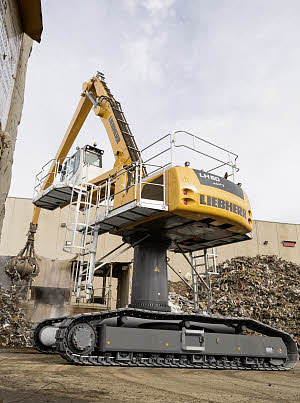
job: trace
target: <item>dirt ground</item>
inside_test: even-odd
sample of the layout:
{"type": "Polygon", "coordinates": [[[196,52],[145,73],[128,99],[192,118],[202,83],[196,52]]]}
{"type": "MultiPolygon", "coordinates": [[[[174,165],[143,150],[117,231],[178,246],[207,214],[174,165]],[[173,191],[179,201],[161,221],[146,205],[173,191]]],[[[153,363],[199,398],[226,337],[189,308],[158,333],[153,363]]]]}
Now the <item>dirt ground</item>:
{"type": "Polygon", "coordinates": [[[294,370],[286,372],[230,371],[195,370],[158,368],[152,369],[147,368],[99,367],[85,367],[69,364],[60,357],[55,355],[45,355],[38,353],[31,349],[20,350],[2,349],[0,353],[0,402],[73,402],[173,402],[296,402],[300,401],[300,364],[294,370]]]}

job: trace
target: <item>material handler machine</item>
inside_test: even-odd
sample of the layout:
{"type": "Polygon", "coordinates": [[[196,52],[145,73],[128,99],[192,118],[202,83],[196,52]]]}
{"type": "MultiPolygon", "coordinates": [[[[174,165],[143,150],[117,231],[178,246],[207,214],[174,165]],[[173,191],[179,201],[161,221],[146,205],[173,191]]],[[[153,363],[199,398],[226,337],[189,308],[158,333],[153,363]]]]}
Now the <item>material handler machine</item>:
{"type": "MultiPolygon", "coordinates": [[[[74,215],[66,227],[71,239],[66,240],[64,248],[72,252],[78,250],[78,264],[74,276],[76,297],[80,298],[83,290],[87,301],[91,300],[93,292],[93,282],[95,271],[108,261],[108,255],[119,253],[116,248],[100,260],[96,261],[96,249],[99,235],[106,233],[122,236],[123,244],[134,248],[133,274],[131,304],[126,308],[44,320],[35,327],[33,338],[36,348],[45,353],[57,353],[70,362],[90,365],[238,369],[287,370],[293,367],[297,360],[297,345],[290,335],[282,331],[248,318],[217,317],[206,313],[186,314],[172,313],[168,303],[167,250],[183,254],[188,261],[187,254],[205,249],[251,239],[252,215],[247,195],[239,184],[227,178],[232,174],[218,175],[211,169],[204,170],[198,166],[190,167],[189,161],[177,166],[173,157],[176,150],[198,152],[198,157],[206,155],[194,145],[204,140],[187,132],[178,132],[167,135],[140,152],[120,106],[107,87],[103,74],[99,73],[84,85],[79,104],[56,156],[50,163],[50,170],[45,174],[46,165],[39,175],[34,200],[35,210],[32,225],[36,228],[38,215],[41,208],[51,210],[66,206],[73,207],[74,215]],[[67,155],[92,107],[104,125],[112,147],[115,159],[114,168],[103,173],[102,162],[103,151],[94,146],[85,146],[69,158],[67,155]],[[183,133],[192,143],[184,144],[177,139],[183,133]],[[151,148],[156,152],[153,157],[144,157],[151,148]],[[170,161],[161,163],[165,154],[170,155],[170,161]],[[164,141],[169,143],[167,148],[161,147],[164,141]]],[[[236,155],[234,161],[226,163],[217,158],[213,158],[218,164],[217,168],[231,168],[234,175],[236,155]]]]}

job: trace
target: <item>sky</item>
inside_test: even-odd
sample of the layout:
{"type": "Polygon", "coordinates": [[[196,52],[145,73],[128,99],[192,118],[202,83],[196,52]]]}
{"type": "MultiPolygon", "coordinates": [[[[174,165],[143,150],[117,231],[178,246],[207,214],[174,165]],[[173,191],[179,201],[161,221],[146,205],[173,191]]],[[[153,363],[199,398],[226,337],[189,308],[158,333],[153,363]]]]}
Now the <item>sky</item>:
{"type": "MultiPolygon", "coordinates": [[[[242,183],[250,201],[254,219],[294,223],[300,223],[299,215],[300,203],[299,168],[300,144],[299,136],[300,122],[300,0],[106,0],[52,0],[42,2],[43,23],[44,27],[41,44],[35,43],[28,64],[24,107],[14,156],[13,173],[10,197],[32,197],[35,175],[45,163],[54,157],[78,103],[83,82],[89,80],[98,70],[105,74],[107,83],[115,97],[121,104],[139,147],[144,147],[168,133],[178,130],[186,130],[239,155],[238,161],[239,171],[237,181],[242,183]]],[[[106,170],[112,167],[113,157],[106,133],[100,121],[91,112],[73,147],[97,142],[98,147],[105,149],[104,162],[106,170]]],[[[201,163],[201,169],[207,168],[201,163]]]]}

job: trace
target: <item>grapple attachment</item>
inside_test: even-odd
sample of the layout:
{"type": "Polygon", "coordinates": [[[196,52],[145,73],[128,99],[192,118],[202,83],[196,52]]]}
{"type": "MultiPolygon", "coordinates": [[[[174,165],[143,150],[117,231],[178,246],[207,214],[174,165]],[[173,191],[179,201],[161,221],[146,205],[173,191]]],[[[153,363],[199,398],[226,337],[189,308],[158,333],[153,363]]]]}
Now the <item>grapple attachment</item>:
{"type": "Polygon", "coordinates": [[[9,276],[13,279],[20,280],[28,280],[33,277],[37,276],[39,272],[39,268],[38,263],[34,249],[34,235],[37,229],[37,225],[31,223],[29,230],[27,234],[27,239],[25,247],[19,252],[19,254],[8,262],[5,270],[8,276],[9,276]]]}
{"type": "Polygon", "coordinates": [[[16,256],[16,257],[10,260],[7,265],[6,272],[10,277],[15,277],[17,273],[21,279],[25,279],[29,277],[37,276],[39,271],[39,269],[37,263],[36,258],[29,257],[25,256],[16,256]]]}

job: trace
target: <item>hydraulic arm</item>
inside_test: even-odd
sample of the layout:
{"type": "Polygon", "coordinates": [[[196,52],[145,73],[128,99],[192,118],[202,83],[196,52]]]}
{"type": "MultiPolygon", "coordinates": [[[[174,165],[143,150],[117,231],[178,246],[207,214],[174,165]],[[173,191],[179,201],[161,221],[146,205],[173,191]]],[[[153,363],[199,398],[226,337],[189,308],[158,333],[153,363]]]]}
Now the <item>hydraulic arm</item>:
{"type": "MultiPolygon", "coordinates": [[[[86,119],[92,108],[96,116],[100,117],[108,135],[115,158],[114,168],[102,175],[93,179],[91,183],[96,184],[108,178],[108,176],[119,170],[125,165],[129,165],[133,162],[139,160],[140,154],[135,141],[125,117],[119,102],[115,100],[105,82],[104,74],[98,72],[96,76],[92,77],[90,81],[83,83],[81,97],[75,112],[56,154],[50,166],[48,174],[45,177],[43,185],[41,190],[44,191],[51,186],[59,169],[57,169],[57,163],[61,167],[86,119]]],[[[28,231],[26,245],[13,260],[9,261],[9,272],[13,274],[16,270],[20,275],[25,276],[38,275],[38,270],[34,247],[34,238],[37,228],[41,208],[34,206],[32,221],[28,231]]],[[[115,184],[116,188],[120,185],[120,181],[117,180],[115,184]]]]}
{"type": "MultiPolygon", "coordinates": [[[[83,84],[82,89],[81,97],[75,112],[57,152],[50,167],[43,186],[42,190],[46,190],[53,182],[56,174],[55,167],[57,160],[62,165],[92,108],[96,116],[100,117],[108,135],[115,158],[114,168],[99,177],[94,178],[90,183],[97,184],[104,180],[115,171],[119,170],[125,165],[129,165],[133,162],[138,161],[140,157],[140,153],[125,117],[119,102],[115,100],[105,82],[105,79],[102,73],[98,73],[91,80],[83,84]]],[[[35,207],[32,222],[33,225],[37,225],[41,208],[35,207]]]]}

